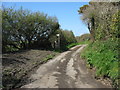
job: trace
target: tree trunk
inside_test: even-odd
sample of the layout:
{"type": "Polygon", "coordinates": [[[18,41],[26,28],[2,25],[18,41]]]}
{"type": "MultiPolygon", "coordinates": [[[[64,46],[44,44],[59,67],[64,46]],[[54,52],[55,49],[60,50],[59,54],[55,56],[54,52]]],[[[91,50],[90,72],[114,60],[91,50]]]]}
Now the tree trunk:
{"type": "Polygon", "coordinates": [[[91,35],[92,40],[94,41],[95,39],[93,29],[91,28],[89,22],[88,24],[88,28],[91,35]]]}

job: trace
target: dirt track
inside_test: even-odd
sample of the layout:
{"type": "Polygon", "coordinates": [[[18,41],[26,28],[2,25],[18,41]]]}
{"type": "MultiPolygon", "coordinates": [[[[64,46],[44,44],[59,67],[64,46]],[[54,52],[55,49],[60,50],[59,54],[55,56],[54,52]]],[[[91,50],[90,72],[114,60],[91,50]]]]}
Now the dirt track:
{"type": "Polygon", "coordinates": [[[87,45],[80,45],[73,48],[68,51],[61,53],[60,55],[46,63],[40,66],[35,73],[31,75],[30,79],[32,80],[31,82],[21,87],[22,88],[108,88],[110,87],[103,84],[99,81],[96,80],[93,76],[88,70],[86,67],[85,61],[81,59],[80,58],[80,54],[81,50],[87,45]]]}

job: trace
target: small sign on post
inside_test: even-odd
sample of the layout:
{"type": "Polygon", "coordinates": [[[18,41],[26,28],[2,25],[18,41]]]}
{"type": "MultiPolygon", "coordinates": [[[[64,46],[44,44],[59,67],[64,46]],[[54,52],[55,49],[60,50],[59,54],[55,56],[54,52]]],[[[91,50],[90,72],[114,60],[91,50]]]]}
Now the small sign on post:
{"type": "Polygon", "coordinates": [[[60,34],[56,34],[57,38],[57,48],[61,49],[60,48],[60,34]]]}

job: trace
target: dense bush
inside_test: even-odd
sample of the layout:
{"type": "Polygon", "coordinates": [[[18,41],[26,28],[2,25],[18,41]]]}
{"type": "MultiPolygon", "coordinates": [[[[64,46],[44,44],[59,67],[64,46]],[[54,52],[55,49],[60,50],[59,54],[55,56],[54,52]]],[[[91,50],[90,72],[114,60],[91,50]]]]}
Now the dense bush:
{"type": "Polygon", "coordinates": [[[114,86],[118,85],[118,80],[120,80],[119,74],[118,70],[119,70],[118,62],[119,62],[118,52],[118,48],[120,48],[119,44],[118,46],[118,42],[117,40],[115,41],[111,39],[110,39],[106,41],[96,41],[93,43],[89,44],[89,45],[83,52],[81,56],[86,59],[87,59],[88,66],[89,64],[91,68],[92,67],[95,67],[96,69],[96,74],[97,76],[108,77],[113,81],[114,86]]]}
{"type": "Polygon", "coordinates": [[[4,8],[3,6],[2,13],[2,18],[3,18],[2,22],[2,26],[3,44],[3,52],[8,51],[12,51],[22,49],[37,47],[45,47],[45,49],[48,45],[50,48],[51,44],[49,38],[55,33],[58,28],[59,30],[59,25],[58,21],[56,17],[51,17],[46,14],[38,12],[32,12],[28,10],[25,10],[21,8],[17,10],[10,8],[4,8]]]}

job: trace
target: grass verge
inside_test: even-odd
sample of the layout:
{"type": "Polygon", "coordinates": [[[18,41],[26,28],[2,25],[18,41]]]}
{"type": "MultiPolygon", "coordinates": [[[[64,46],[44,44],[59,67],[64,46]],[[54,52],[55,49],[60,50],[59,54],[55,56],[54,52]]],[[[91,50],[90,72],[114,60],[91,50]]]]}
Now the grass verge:
{"type": "Polygon", "coordinates": [[[49,54],[51,55],[47,55],[43,60],[45,62],[46,62],[51,59],[54,59],[52,58],[56,55],[54,54],[49,54]]]}
{"type": "Polygon", "coordinates": [[[89,41],[86,41],[78,43],[73,43],[66,46],[68,49],[69,49],[77,45],[89,44],[91,42],[89,41]]]}
{"type": "Polygon", "coordinates": [[[88,48],[87,46],[83,52],[82,51],[81,57],[87,60],[87,64],[88,64],[90,68],[93,67],[97,68],[96,69],[96,76],[98,77],[102,77],[106,78],[106,77],[111,79],[113,83],[113,87],[119,88],[118,87],[119,83],[118,82],[120,79],[118,69],[119,69],[119,65],[117,64],[119,64],[118,49],[119,47],[117,39],[116,41],[111,39],[108,40],[104,41],[95,41],[95,42],[88,45],[88,48]]]}

